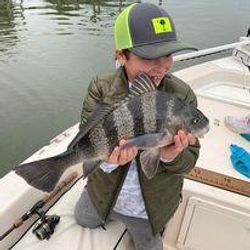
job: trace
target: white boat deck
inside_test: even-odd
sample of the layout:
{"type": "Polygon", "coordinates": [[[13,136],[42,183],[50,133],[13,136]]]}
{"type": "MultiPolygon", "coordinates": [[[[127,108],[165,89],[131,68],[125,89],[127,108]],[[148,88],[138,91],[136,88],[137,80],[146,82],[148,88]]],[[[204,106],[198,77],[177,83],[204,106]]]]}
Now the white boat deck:
{"type": "Polygon", "coordinates": [[[204,168],[237,178],[245,180],[250,180],[236,171],[232,166],[230,159],[230,144],[235,144],[245,149],[250,153],[250,143],[245,139],[239,135],[232,132],[224,126],[224,118],[228,115],[240,117],[244,117],[250,113],[250,71],[243,65],[239,64],[238,60],[232,57],[231,57],[209,62],[177,72],[176,75],[184,80],[190,85],[191,85],[197,95],[199,108],[209,117],[210,123],[210,130],[203,140],[201,138],[201,157],[198,159],[197,166],[204,168]]]}
{"type": "Polygon", "coordinates": [[[230,159],[231,152],[230,151],[230,145],[235,144],[244,148],[250,152],[250,143],[245,139],[239,135],[232,132],[224,126],[224,118],[226,115],[241,116],[245,116],[249,110],[234,106],[230,104],[212,100],[204,97],[199,97],[199,106],[201,109],[204,108],[206,114],[210,119],[210,130],[206,137],[208,137],[200,140],[202,145],[200,154],[202,155],[197,162],[197,166],[211,170],[223,174],[237,178],[245,180],[249,180],[248,178],[242,175],[233,168],[230,159]]]}
{"type": "MultiPolygon", "coordinates": [[[[58,203],[57,203],[49,210],[48,214],[55,214],[60,215],[60,222],[56,228],[55,231],[50,240],[46,240],[42,241],[36,238],[31,229],[13,249],[14,250],[24,250],[28,249],[37,250],[59,250],[63,249],[72,250],[110,250],[114,248],[126,228],[122,223],[115,222],[111,222],[105,227],[106,231],[102,228],[92,229],[83,229],[81,226],[77,225],[74,219],[73,214],[75,204],[80,196],[84,186],[83,180],[79,180],[72,188],[72,189],[63,196],[58,203]]],[[[130,239],[127,232],[119,245],[118,250],[130,245],[130,239]]]]}

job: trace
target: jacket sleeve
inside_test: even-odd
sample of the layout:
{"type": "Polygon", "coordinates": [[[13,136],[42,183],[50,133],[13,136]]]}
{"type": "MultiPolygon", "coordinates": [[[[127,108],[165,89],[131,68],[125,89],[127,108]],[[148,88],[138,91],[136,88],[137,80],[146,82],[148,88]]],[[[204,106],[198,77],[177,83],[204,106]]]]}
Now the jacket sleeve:
{"type": "MultiPolygon", "coordinates": [[[[189,146],[181,153],[171,162],[162,162],[161,160],[161,166],[166,168],[167,171],[172,172],[176,174],[183,174],[183,175],[191,171],[193,167],[194,167],[199,156],[200,146],[199,140],[197,139],[195,144],[189,146]]],[[[197,99],[194,93],[190,87],[184,99],[184,101],[197,107],[197,99]]]]}
{"type": "Polygon", "coordinates": [[[79,129],[83,128],[83,127],[86,123],[88,119],[96,108],[97,104],[102,102],[103,96],[101,87],[98,84],[98,79],[96,76],[90,83],[88,88],[87,93],[83,102],[83,105],[82,109],[80,122],[79,129]]]}
{"type": "Polygon", "coordinates": [[[190,146],[187,148],[181,153],[171,162],[162,162],[161,160],[161,166],[165,167],[167,171],[172,172],[176,174],[185,174],[191,171],[192,169],[195,165],[199,155],[200,145],[200,144],[197,138],[197,141],[195,145],[190,146]]]}

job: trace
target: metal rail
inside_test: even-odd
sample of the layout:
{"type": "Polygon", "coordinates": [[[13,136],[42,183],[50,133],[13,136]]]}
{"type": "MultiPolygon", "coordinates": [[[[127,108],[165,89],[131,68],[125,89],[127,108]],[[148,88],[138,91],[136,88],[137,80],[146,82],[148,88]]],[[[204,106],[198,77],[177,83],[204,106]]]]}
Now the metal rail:
{"type": "Polygon", "coordinates": [[[246,37],[242,37],[241,39],[242,41],[235,43],[225,45],[211,48],[197,51],[195,52],[188,53],[174,56],[173,58],[175,62],[177,61],[181,61],[194,58],[199,57],[216,53],[224,51],[238,47],[244,45],[250,44],[250,38],[246,37]]]}

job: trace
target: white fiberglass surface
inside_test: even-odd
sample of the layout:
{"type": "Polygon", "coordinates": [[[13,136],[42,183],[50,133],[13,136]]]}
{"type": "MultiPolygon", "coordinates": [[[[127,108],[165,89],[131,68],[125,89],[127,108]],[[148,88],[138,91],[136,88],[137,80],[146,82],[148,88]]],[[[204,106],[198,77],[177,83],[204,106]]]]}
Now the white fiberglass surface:
{"type": "Polygon", "coordinates": [[[248,213],[238,210],[216,203],[211,202],[194,197],[191,197],[188,202],[181,228],[177,242],[179,249],[188,250],[195,249],[210,250],[219,249],[232,250],[239,249],[243,250],[250,249],[249,233],[250,217],[248,213]]]}
{"type": "Polygon", "coordinates": [[[245,85],[239,85],[226,82],[216,82],[218,83],[211,84],[201,88],[195,92],[200,96],[212,98],[221,101],[228,102],[234,104],[242,105],[246,107],[250,107],[250,87],[245,85]]]}
{"type": "MultiPolygon", "coordinates": [[[[70,191],[65,194],[47,213],[49,215],[55,214],[60,216],[60,222],[56,227],[54,232],[49,240],[40,240],[32,233],[33,227],[28,231],[17,245],[12,248],[14,250],[26,250],[30,249],[35,250],[59,250],[63,249],[72,250],[109,250],[114,248],[125,229],[125,226],[121,223],[116,221],[112,221],[105,226],[106,230],[101,227],[94,229],[83,228],[76,223],[74,217],[74,207],[86,183],[81,179],[72,187],[70,191]]],[[[128,234],[125,234],[125,236],[120,243],[118,249],[125,249],[130,240],[128,234]]]]}

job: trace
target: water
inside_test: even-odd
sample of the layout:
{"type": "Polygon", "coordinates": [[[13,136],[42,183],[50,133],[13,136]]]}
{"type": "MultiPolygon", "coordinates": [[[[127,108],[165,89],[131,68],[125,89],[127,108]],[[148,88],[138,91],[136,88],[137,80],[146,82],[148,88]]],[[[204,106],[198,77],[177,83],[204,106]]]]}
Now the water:
{"type": "MultiPolygon", "coordinates": [[[[22,0],[16,1],[0,0],[0,157],[1,161],[0,170],[0,177],[7,173],[15,164],[19,163],[48,142],[53,137],[72,125],[79,121],[82,103],[88,84],[94,75],[114,68],[112,27],[116,16],[121,8],[121,1],[88,0],[22,0]]],[[[190,1],[182,0],[170,0],[168,1],[143,1],[159,4],[166,8],[173,18],[180,39],[190,43],[201,49],[238,41],[239,36],[245,35],[250,24],[250,0],[202,0],[194,0],[190,1]]],[[[184,63],[178,63],[174,69],[182,68],[184,63]]]]}

